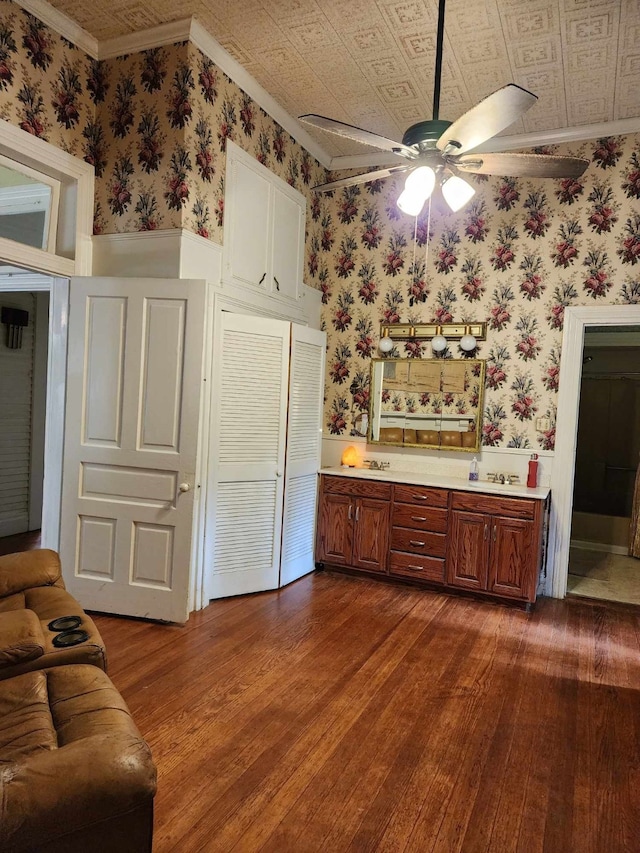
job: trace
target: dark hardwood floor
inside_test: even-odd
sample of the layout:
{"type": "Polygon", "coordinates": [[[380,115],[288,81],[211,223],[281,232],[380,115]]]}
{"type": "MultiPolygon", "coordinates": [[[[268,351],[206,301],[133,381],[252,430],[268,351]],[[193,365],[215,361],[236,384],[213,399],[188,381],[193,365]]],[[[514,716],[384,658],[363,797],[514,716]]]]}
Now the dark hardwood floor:
{"type": "Polygon", "coordinates": [[[111,617],[96,617],[108,649],[110,675],[125,697],[154,754],[159,773],[154,853],[202,851],[292,853],[389,851],[413,853],[638,853],[640,849],[640,617],[637,610],[541,599],[532,615],[509,607],[332,574],[316,574],[277,592],[214,602],[182,628],[111,617]]]}
{"type": "Polygon", "coordinates": [[[0,555],[4,555],[23,551],[32,550],[40,547],[41,537],[41,530],[36,530],[4,537],[0,537],[0,555]]]}

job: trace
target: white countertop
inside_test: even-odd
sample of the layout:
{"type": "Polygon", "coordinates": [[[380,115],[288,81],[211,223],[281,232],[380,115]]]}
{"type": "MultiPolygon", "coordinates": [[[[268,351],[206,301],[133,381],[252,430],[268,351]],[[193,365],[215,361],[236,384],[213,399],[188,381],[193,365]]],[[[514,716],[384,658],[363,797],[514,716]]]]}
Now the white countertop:
{"type": "Polygon", "coordinates": [[[351,477],[376,480],[384,482],[401,483],[434,487],[463,491],[502,495],[508,497],[522,497],[543,500],[547,498],[550,492],[550,487],[528,488],[525,484],[509,485],[482,480],[476,481],[471,481],[460,478],[442,476],[392,469],[381,471],[377,469],[342,467],[321,468],[319,473],[334,476],[351,477]]]}

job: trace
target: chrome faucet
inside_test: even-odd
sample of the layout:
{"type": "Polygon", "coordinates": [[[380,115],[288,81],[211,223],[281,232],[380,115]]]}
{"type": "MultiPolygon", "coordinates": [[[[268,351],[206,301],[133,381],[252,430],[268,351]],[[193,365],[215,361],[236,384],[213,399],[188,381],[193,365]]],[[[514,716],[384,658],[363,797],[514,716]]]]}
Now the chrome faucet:
{"type": "Polygon", "coordinates": [[[365,464],[368,464],[370,470],[384,470],[390,468],[390,462],[380,462],[376,460],[363,460],[365,464]]]}

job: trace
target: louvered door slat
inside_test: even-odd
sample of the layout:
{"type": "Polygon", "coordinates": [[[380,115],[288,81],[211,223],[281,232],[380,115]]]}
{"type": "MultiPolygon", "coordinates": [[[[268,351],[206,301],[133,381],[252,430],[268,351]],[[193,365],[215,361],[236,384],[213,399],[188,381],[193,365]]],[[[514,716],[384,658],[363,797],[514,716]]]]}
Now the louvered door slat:
{"type": "Polygon", "coordinates": [[[287,441],[283,545],[280,576],[282,586],[313,570],[317,488],[317,473],[320,462],[322,408],[324,388],[324,364],[326,340],[325,333],[292,324],[292,334],[287,441]]]}
{"type": "Polygon", "coordinates": [[[22,345],[20,349],[9,349],[5,342],[5,326],[1,326],[0,354],[0,536],[6,536],[27,531],[29,527],[29,492],[33,371],[35,298],[32,293],[14,293],[3,296],[3,305],[29,311],[29,324],[23,328],[22,345]]]}

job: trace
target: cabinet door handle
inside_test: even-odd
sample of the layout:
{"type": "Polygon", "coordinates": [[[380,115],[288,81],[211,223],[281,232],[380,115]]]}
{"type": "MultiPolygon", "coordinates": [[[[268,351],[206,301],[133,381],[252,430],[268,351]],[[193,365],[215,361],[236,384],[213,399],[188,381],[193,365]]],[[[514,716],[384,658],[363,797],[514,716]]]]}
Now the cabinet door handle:
{"type": "Polygon", "coordinates": [[[356,506],[355,519],[356,522],[360,521],[359,520],[359,515],[360,505],[356,506]]]}
{"type": "Polygon", "coordinates": [[[423,541],[414,540],[410,540],[410,544],[413,546],[420,547],[424,547],[426,543],[423,541]]]}
{"type": "Polygon", "coordinates": [[[418,500],[424,501],[428,499],[427,498],[425,495],[412,495],[413,499],[418,500]]]}
{"type": "Polygon", "coordinates": [[[484,538],[485,542],[487,540],[488,532],[488,524],[485,524],[484,527],[484,538]]]}
{"type": "Polygon", "coordinates": [[[424,567],[420,565],[407,565],[406,568],[411,571],[423,571],[424,567]]]}
{"type": "Polygon", "coordinates": [[[280,289],[280,286],[277,278],[274,275],[274,280],[276,287],[277,291],[281,290],[280,289]]]}
{"type": "Polygon", "coordinates": [[[426,522],[427,520],[427,518],[426,517],[416,516],[411,516],[411,520],[418,522],[426,522]]]}
{"type": "Polygon", "coordinates": [[[266,272],[264,272],[258,283],[261,284],[263,283],[266,277],[266,272]]]}
{"type": "Polygon", "coordinates": [[[497,536],[497,526],[494,525],[493,530],[493,540],[495,543],[497,536]]]}
{"type": "Polygon", "coordinates": [[[352,505],[350,502],[348,509],[348,520],[351,520],[352,518],[352,505]]]}

